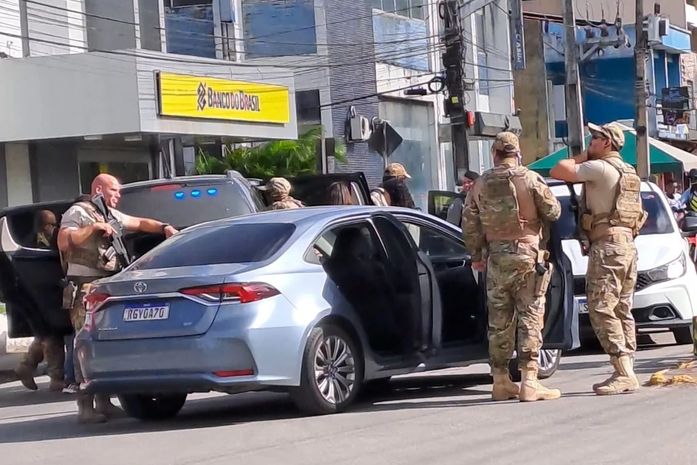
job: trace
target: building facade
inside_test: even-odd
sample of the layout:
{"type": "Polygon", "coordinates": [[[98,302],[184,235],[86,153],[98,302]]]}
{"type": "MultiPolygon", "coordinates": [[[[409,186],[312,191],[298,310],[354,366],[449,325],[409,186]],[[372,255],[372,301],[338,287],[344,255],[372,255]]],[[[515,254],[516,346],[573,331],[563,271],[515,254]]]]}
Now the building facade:
{"type": "MultiPolygon", "coordinates": [[[[0,11],[0,54],[0,72],[11,84],[0,91],[4,103],[0,111],[0,180],[6,180],[6,189],[0,189],[0,206],[71,197],[85,191],[90,178],[99,171],[109,170],[128,182],[170,173],[190,173],[199,148],[218,154],[222,143],[254,142],[278,138],[292,139],[309,128],[321,124],[325,130],[319,165],[323,170],[340,172],[363,171],[372,186],[380,182],[385,161],[364,142],[346,141],[348,117],[353,114],[390,121],[404,140],[388,161],[402,162],[413,177],[410,185],[418,205],[425,211],[429,189],[453,189],[456,176],[447,119],[443,115],[443,94],[405,95],[406,88],[423,87],[441,72],[440,20],[437,3],[420,0],[137,0],[107,2],[103,0],[5,0],[0,11]],[[263,117],[245,115],[223,115],[208,104],[203,115],[198,108],[178,109],[175,101],[181,91],[195,99],[199,77],[204,88],[256,91],[274,90],[288,114],[280,120],[276,110],[263,117]],[[346,146],[347,163],[338,163],[332,155],[337,144],[346,146]],[[169,86],[159,80],[169,77],[169,86]]],[[[467,110],[502,121],[515,120],[511,69],[508,0],[492,0],[462,19],[466,38],[467,110]]],[[[489,151],[491,135],[471,131],[469,148],[470,168],[480,172],[492,165],[489,151]]]]}
{"type": "MultiPolygon", "coordinates": [[[[634,47],[636,43],[634,2],[591,2],[576,2],[577,29],[576,40],[580,47],[582,58],[579,65],[584,116],[586,121],[601,124],[622,119],[631,125],[636,113],[634,47]],[[590,45],[602,35],[605,40],[611,41],[617,38],[617,44],[594,50],[590,45]],[[616,27],[616,18],[621,20],[620,28],[616,27]],[[609,26],[603,27],[603,18],[609,26]]],[[[565,36],[560,1],[531,0],[524,3],[526,22],[526,49],[529,66],[527,70],[516,74],[516,92],[523,122],[522,146],[527,164],[563,146],[566,135],[566,116],[564,83],[566,79],[564,59],[565,36]]],[[[647,64],[647,78],[649,89],[649,135],[678,143],[691,138],[686,124],[671,117],[664,118],[662,103],[664,96],[686,85],[685,57],[692,55],[691,26],[687,19],[691,6],[682,1],[646,1],[645,13],[654,17],[654,3],[660,4],[660,15],[668,20],[667,29],[650,41],[650,58],[647,64]]]]}

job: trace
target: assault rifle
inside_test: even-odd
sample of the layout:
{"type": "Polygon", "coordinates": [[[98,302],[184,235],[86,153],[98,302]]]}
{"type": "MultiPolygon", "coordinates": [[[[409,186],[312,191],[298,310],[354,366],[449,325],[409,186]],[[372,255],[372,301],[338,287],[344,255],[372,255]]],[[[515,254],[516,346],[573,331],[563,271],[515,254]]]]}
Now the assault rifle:
{"type": "Polygon", "coordinates": [[[102,194],[99,194],[91,199],[91,200],[99,212],[105,219],[115,232],[109,238],[111,247],[104,258],[108,261],[115,255],[122,268],[127,267],[132,261],[130,257],[123,241],[123,233],[124,229],[122,224],[114,217],[107,205],[102,194]]]}

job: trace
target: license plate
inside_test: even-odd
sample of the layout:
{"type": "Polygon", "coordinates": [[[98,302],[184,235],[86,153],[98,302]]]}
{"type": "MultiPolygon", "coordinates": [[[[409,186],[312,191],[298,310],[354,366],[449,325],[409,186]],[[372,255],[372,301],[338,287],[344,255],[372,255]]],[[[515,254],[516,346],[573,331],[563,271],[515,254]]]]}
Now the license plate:
{"type": "Polygon", "coordinates": [[[123,314],[123,321],[143,321],[166,320],[169,316],[169,305],[149,305],[145,306],[125,307],[123,314]]]}
{"type": "Polygon", "coordinates": [[[579,314],[586,314],[588,313],[588,309],[587,302],[585,299],[579,299],[579,314]]]}

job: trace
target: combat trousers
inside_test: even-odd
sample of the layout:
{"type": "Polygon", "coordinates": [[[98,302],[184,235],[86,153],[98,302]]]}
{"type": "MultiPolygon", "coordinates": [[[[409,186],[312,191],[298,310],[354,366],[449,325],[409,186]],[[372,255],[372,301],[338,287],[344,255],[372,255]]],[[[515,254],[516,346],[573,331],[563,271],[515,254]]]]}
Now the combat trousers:
{"type": "Polygon", "coordinates": [[[524,254],[508,253],[490,253],[487,265],[488,330],[490,363],[493,374],[507,374],[509,361],[513,356],[517,329],[519,365],[520,369],[537,370],[539,352],[542,346],[542,335],[546,298],[546,293],[551,275],[551,271],[547,271],[544,275],[539,275],[535,269],[536,260],[532,257],[537,253],[524,254]]]}
{"type": "MultiPolygon", "coordinates": [[[[70,319],[76,335],[81,330],[85,323],[86,315],[86,311],[83,300],[87,292],[89,291],[90,283],[98,278],[77,278],[73,277],[69,279],[74,282],[78,290],[77,290],[73,304],[73,305],[70,311],[70,319]]],[[[78,385],[84,383],[84,379],[78,356],[77,350],[73,349],[73,360],[75,380],[78,385]]]]}
{"type": "Polygon", "coordinates": [[[46,336],[48,337],[35,337],[28,349],[27,353],[23,358],[19,365],[26,367],[30,372],[34,372],[40,363],[45,359],[47,363],[48,376],[53,380],[63,381],[64,371],[64,349],[61,337],[46,336]]]}
{"type": "Polygon", "coordinates": [[[631,311],[637,276],[637,251],[631,233],[619,233],[610,235],[592,243],[589,253],[589,260],[586,281],[587,303],[591,324],[605,352],[611,356],[632,355],[636,350],[636,335],[635,322],[631,311]]]}

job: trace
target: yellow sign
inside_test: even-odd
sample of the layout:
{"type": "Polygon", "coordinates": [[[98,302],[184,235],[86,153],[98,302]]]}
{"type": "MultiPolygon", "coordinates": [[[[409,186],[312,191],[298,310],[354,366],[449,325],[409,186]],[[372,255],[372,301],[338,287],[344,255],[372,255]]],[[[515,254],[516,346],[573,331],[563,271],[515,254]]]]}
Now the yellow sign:
{"type": "Polygon", "coordinates": [[[206,77],[160,72],[158,77],[159,115],[165,116],[275,123],[288,123],[290,119],[290,101],[288,88],[283,86],[206,77]]]}

